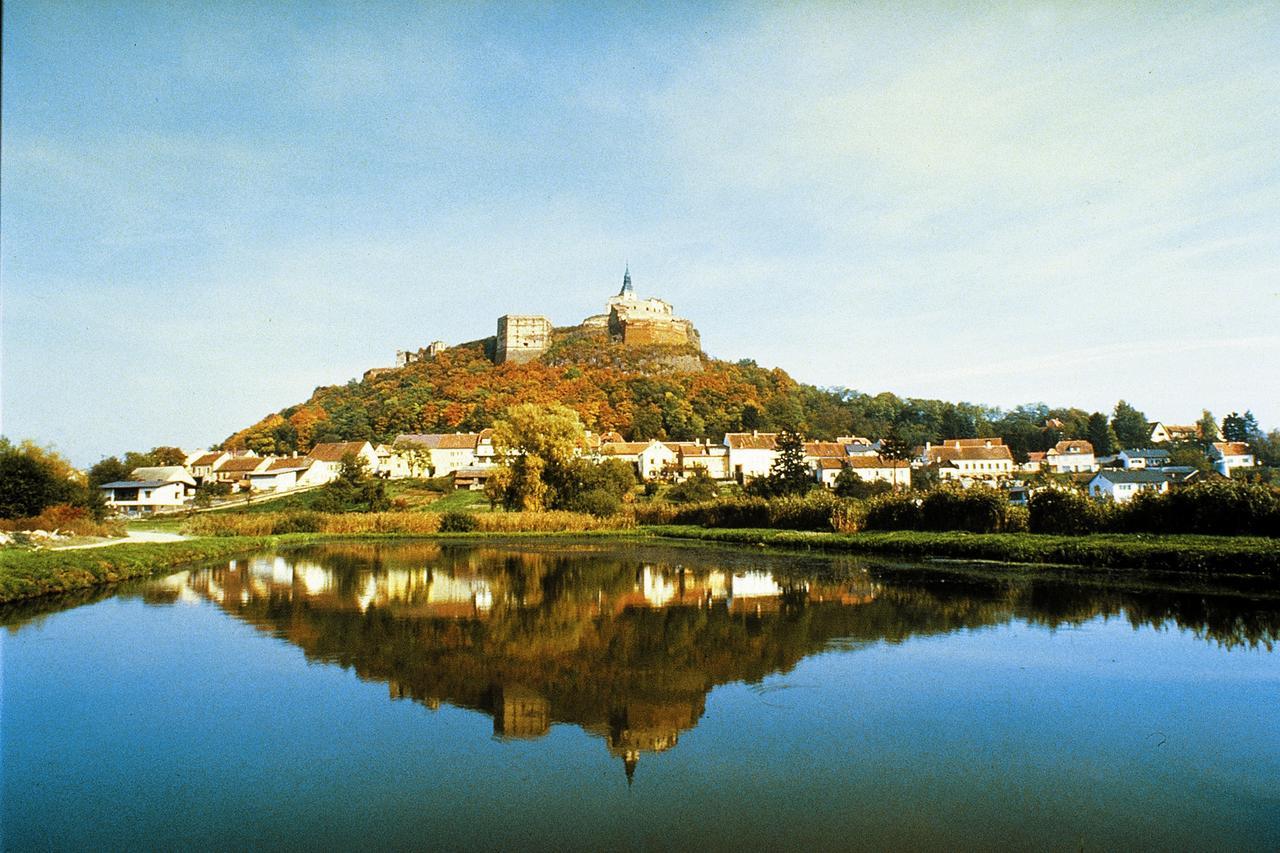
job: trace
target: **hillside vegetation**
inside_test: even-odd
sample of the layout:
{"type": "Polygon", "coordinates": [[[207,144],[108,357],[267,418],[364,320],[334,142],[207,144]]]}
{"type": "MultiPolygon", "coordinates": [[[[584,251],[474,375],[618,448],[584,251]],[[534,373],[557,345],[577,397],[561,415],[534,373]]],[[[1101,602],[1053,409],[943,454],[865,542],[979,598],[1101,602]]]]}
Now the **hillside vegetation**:
{"type": "Polygon", "coordinates": [[[319,441],[357,440],[390,441],[399,433],[474,431],[489,427],[514,403],[560,403],[575,410],[586,427],[594,432],[619,431],[627,440],[716,438],[727,432],[797,428],[813,436],[831,438],[841,435],[892,436],[909,445],[955,437],[1000,434],[1017,455],[1051,446],[1062,434],[1044,427],[1047,417],[1059,418],[1065,431],[1082,436],[1088,428],[1089,412],[1029,405],[1007,412],[975,404],[901,398],[889,393],[871,395],[844,389],[824,389],[797,382],[782,369],[766,369],[749,360],[731,362],[715,359],[688,347],[627,347],[611,342],[602,330],[558,329],[553,345],[541,359],[524,365],[491,363],[492,339],[456,346],[429,360],[339,385],[318,388],[309,400],[274,413],[228,438],[224,447],[251,449],[264,455],[305,451],[319,441]]]}

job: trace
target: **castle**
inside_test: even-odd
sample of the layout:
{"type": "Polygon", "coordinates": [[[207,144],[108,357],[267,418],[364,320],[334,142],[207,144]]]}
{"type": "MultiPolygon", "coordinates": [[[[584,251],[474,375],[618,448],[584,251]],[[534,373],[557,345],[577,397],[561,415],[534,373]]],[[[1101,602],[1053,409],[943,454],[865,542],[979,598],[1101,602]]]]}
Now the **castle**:
{"type": "MultiPolygon", "coordinates": [[[[657,298],[640,299],[636,296],[628,266],[624,272],[622,287],[618,294],[608,299],[603,313],[587,317],[576,329],[604,329],[612,340],[627,346],[662,345],[691,346],[701,349],[700,335],[691,321],[675,316],[672,304],[657,298]]],[[[524,363],[535,360],[545,353],[552,343],[553,325],[547,316],[507,314],[498,318],[496,334],[491,351],[495,363],[524,363]]],[[[435,341],[425,348],[396,352],[395,368],[374,368],[364,373],[367,380],[413,363],[429,361],[448,347],[443,341],[435,341]]]]}
{"type": "MultiPolygon", "coordinates": [[[[621,291],[606,302],[604,313],[591,316],[582,321],[580,328],[606,329],[611,339],[628,346],[657,344],[701,347],[700,335],[690,321],[676,316],[670,303],[656,298],[641,299],[636,296],[628,267],[625,271],[621,291]]],[[[549,319],[541,315],[504,315],[498,319],[494,361],[499,364],[508,362],[523,363],[537,359],[550,346],[553,327],[549,319]]]]}

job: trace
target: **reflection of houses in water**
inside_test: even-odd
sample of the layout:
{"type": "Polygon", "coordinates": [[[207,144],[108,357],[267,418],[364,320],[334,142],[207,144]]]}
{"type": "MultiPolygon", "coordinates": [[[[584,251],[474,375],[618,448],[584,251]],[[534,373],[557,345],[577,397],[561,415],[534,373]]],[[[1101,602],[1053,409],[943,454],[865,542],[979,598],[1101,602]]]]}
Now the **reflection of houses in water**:
{"type": "Polygon", "coordinates": [[[247,621],[303,648],[309,656],[354,666],[361,678],[385,681],[389,696],[437,709],[442,702],[491,714],[495,735],[505,738],[540,738],[557,722],[569,723],[601,738],[631,779],[643,753],[671,750],[704,713],[706,694],[718,683],[756,679],[785,669],[832,638],[848,634],[839,606],[874,601],[878,588],[866,574],[851,573],[844,583],[778,576],[767,571],[614,559],[579,569],[594,557],[515,553],[494,548],[396,560],[356,551],[320,551],[233,561],[224,568],[191,572],[186,585],[247,621]],[[830,604],[799,622],[789,616],[812,603],[830,604]]]}
{"type": "Polygon", "coordinates": [[[547,698],[530,689],[517,685],[504,685],[495,688],[493,698],[493,717],[495,734],[513,738],[539,738],[549,731],[551,720],[551,705],[547,698]]]}

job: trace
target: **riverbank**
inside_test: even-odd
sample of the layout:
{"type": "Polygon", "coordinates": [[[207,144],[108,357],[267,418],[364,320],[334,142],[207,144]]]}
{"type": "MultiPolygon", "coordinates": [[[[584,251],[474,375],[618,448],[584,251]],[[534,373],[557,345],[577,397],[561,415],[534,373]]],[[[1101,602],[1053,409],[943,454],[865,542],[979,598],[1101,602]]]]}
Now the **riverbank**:
{"type": "Polygon", "coordinates": [[[1280,580],[1280,540],[1246,537],[1106,535],[1078,536],[902,532],[842,534],[762,529],[714,529],[670,525],[630,529],[550,532],[394,533],[296,533],[256,536],[207,536],[171,542],[124,543],[109,548],[78,550],[0,551],[0,603],[50,595],[164,573],[185,565],[329,541],[429,539],[478,540],[563,539],[664,540],[875,555],[914,560],[944,559],[992,561],[1024,566],[1047,565],[1155,572],[1203,577],[1263,579],[1270,583],[1280,580]]]}
{"type": "Polygon", "coordinates": [[[538,532],[405,534],[401,533],[367,533],[355,534],[299,533],[259,536],[205,536],[177,541],[116,544],[109,548],[82,549],[0,550],[0,604],[51,595],[160,574],[194,563],[230,559],[262,551],[296,547],[317,543],[348,540],[365,541],[423,539],[491,540],[591,538],[626,539],[643,535],[634,530],[597,530],[554,533],[538,532]]]}
{"type": "Polygon", "coordinates": [[[1257,537],[1226,537],[1183,535],[1157,536],[1133,534],[1104,534],[1073,536],[1020,533],[975,534],[959,532],[938,533],[905,531],[846,534],[763,529],[722,529],[667,525],[643,528],[646,533],[664,538],[742,545],[884,555],[910,559],[933,559],[940,558],[995,561],[1020,564],[1050,564],[1206,575],[1280,579],[1280,540],[1257,537]]]}

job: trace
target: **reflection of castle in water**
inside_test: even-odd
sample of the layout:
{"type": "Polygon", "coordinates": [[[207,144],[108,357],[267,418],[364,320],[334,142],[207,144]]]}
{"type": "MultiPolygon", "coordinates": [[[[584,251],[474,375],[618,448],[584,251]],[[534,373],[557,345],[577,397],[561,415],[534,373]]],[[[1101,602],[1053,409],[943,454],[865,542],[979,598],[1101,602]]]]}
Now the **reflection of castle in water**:
{"type": "MultiPolygon", "coordinates": [[[[1174,625],[1225,647],[1273,647],[1280,636],[1280,609],[1246,596],[1177,589],[1133,592],[1053,579],[981,580],[939,567],[905,569],[901,581],[875,582],[856,558],[782,557],[795,573],[771,571],[768,555],[671,549],[654,546],[521,545],[519,550],[457,544],[338,544],[185,573],[147,585],[144,597],[156,603],[211,600],[235,616],[301,648],[309,658],[352,666],[361,678],[387,683],[390,694],[434,709],[445,703],[491,714],[496,737],[536,739],[558,724],[572,724],[601,738],[631,776],[641,755],[670,749],[703,715],[706,697],[715,686],[787,672],[805,657],[832,644],[897,643],[912,637],[986,627],[1017,619],[1050,627],[1077,625],[1101,616],[1165,630],[1174,625]],[[945,584],[928,583],[930,572],[947,579],[945,584]]],[[[875,577],[893,577],[896,571],[881,566],[875,577]]]]}
{"type": "Polygon", "coordinates": [[[876,588],[863,574],[839,583],[783,578],[757,567],[723,568],[658,559],[620,560],[588,552],[574,556],[418,545],[389,557],[375,547],[354,545],[347,560],[332,550],[233,561],[225,567],[184,575],[184,590],[212,600],[230,612],[303,648],[308,655],[353,665],[361,677],[386,681],[392,698],[410,698],[434,709],[444,702],[491,713],[496,737],[538,738],[563,721],[601,737],[631,777],[642,754],[668,750],[703,716],[706,694],[719,683],[757,679],[787,669],[840,633],[837,622],[826,628],[801,615],[816,607],[834,611],[875,600],[876,588]]]}

